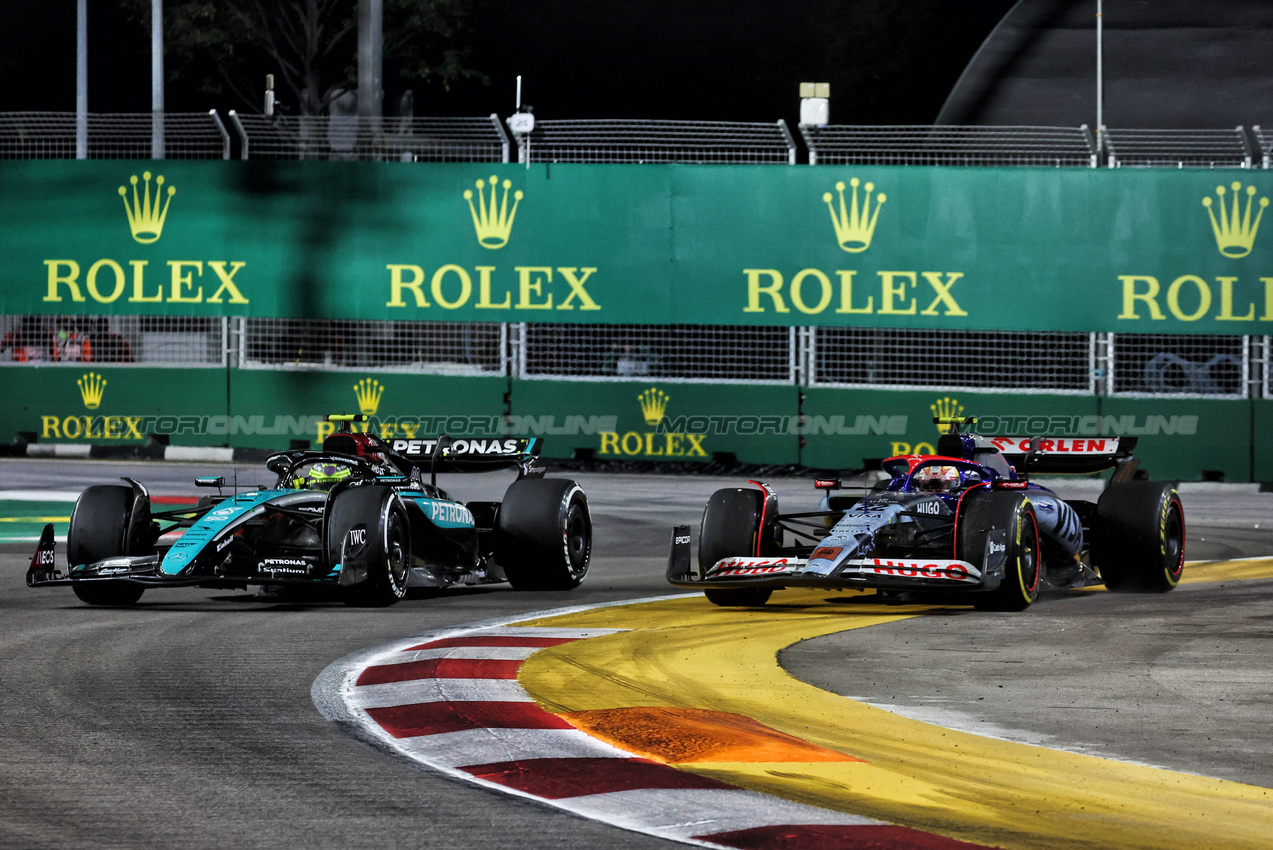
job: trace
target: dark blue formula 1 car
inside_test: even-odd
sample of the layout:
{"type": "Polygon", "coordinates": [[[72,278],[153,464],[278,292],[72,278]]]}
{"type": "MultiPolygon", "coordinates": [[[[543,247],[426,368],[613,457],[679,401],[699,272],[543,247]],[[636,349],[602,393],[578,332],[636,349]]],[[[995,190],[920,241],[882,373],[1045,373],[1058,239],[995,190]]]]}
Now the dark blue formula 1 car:
{"type": "MultiPolygon", "coordinates": [[[[1185,529],[1183,508],[1174,484],[1135,480],[1134,438],[988,438],[970,432],[975,419],[935,419],[952,429],[938,440],[938,455],[904,455],[883,461],[888,477],[863,497],[828,496],[821,511],[782,514],[776,496],[766,487],[719,489],[709,500],[702,519],[696,575],[691,569],[689,526],[675,529],[666,579],[675,586],[703,590],[710,601],[725,606],[764,605],[774,589],[803,586],[830,589],[876,587],[889,594],[967,602],[980,609],[1018,611],[1032,605],[1041,589],[1079,587],[1102,583],[1112,590],[1169,591],[1179,583],[1184,564],[1185,529]],[[1066,500],[1026,477],[1026,473],[1089,473],[1115,469],[1097,502],[1066,500]]],[[[839,481],[817,481],[816,486],[829,490],[839,487],[839,481]]]]}
{"type": "MultiPolygon", "coordinates": [[[[273,487],[201,499],[196,507],[156,512],[145,486],[125,477],[125,484],[86,487],[73,508],[68,535],[66,573],[56,567],[52,525],[46,527],[26,578],[29,587],[70,586],[81,601],[98,605],[133,605],[148,587],[193,586],[215,588],[326,586],[337,590],[349,605],[382,606],[397,603],[411,586],[440,587],[507,581],[519,589],[571,589],[581,584],[589,568],[592,542],[590,513],[584,491],[573,481],[543,477],[537,439],[396,440],[390,445],[372,434],[351,432],[351,424],[364,416],[331,416],[341,427],[324,441],[321,452],[296,450],[270,455],[265,465],[277,478],[273,487]],[[520,470],[501,502],[459,502],[436,485],[436,473],[482,471],[501,468],[520,470]]],[[[223,478],[197,480],[201,486],[223,487],[223,478]]]]}

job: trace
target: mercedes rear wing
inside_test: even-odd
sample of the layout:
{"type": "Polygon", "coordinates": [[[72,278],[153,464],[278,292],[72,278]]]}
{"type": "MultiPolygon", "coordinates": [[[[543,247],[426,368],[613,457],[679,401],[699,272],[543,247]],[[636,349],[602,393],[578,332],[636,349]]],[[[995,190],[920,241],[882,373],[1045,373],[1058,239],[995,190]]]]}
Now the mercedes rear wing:
{"type": "Polygon", "coordinates": [[[419,468],[433,473],[448,472],[479,472],[505,468],[519,468],[524,478],[543,474],[543,467],[538,461],[543,442],[537,438],[494,437],[490,438],[459,438],[443,435],[436,438],[412,439],[395,438],[387,441],[389,448],[419,468]]]}

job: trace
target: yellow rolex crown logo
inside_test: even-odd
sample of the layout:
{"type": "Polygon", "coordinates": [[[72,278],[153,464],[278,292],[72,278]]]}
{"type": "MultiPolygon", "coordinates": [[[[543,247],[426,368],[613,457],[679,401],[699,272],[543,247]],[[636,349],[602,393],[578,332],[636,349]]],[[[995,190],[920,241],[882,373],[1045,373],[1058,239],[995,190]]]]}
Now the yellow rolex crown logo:
{"type": "Polygon", "coordinates": [[[384,388],[376,379],[366,378],[359,381],[353,388],[356,394],[361,414],[371,416],[376,414],[384,388]]]}
{"type": "Polygon", "coordinates": [[[875,188],[872,182],[865,183],[862,199],[859,204],[859,179],[855,177],[849,181],[852,191],[850,203],[846,206],[844,181],[839,181],[834,185],[838,195],[838,208],[833,202],[832,192],[825,192],[822,197],[829,210],[839,246],[846,252],[857,253],[864,251],[870,246],[881,206],[886,202],[887,196],[882,192],[875,196],[875,203],[872,209],[872,194],[875,188]]]}
{"type": "Polygon", "coordinates": [[[168,185],[166,197],[163,197],[164,176],[158,175],[156,179],[155,195],[152,202],[150,182],[152,174],[147,170],[142,176],[145,185],[143,194],[139,197],[137,185],[139,178],[135,175],[131,176],[132,200],[131,206],[128,197],[128,189],[123,186],[119,187],[118,192],[124,202],[132,235],[136,242],[147,244],[153,243],[160,238],[171,199],[175,192],[175,187],[168,185]]]}
{"type": "MultiPolygon", "coordinates": [[[[959,417],[963,415],[964,407],[955,399],[948,397],[942,397],[930,406],[934,418],[948,418],[959,417]]],[[[945,434],[951,430],[951,426],[947,424],[938,424],[937,428],[940,433],[945,434]]]]}
{"type": "Polygon", "coordinates": [[[523,191],[517,190],[513,195],[513,204],[510,211],[508,203],[511,180],[505,179],[502,185],[504,192],[501,200],[498,196],[498,182],[496,174],[489,178],[490,193],[489,202],[484,191],[487,184],[483,179],[476,180],[477,198],[477,206],[474,205],[472,190],[466,190],[463,194],[469,206],[478,241],[484,247],[490,249],[499,249],[508,242],[519,202],[523,197],[523,191]]]}
{"type": "Polygon", "coordinates": [[[645,422],[650,425],[657,425],[664,417],[668,401],[670,397],[656,388],[650,388],[639,394],[638,399],[645,422]]]}
{"type": "Polygon", "coordinates": [[[1207,209],[1218,248],[1225,257],[1242,258],[1251,252],[1264,209],[1269,205],[1269,197],[1262,197],[1253,223],[1251,216],[1253,201],[1257,190],[1254,185],[1246,187],[1246,202],[1244,211],[1240,208],[1241,182],[1235,181],[1230,185],[1233,192],[1231,210],[1225,206],[1226,188],[1220,185],[1215,190],[1219,200],[1214,206],[1220,211],[1218,219],[1211,197],[1204,197],[1202,203],[1207,209]]]}
{"type": "Polygon", "coordinates": [[[83,375],[77,382],[85,408],[93,410],[98,408],[102,402],[104,391],[107,381],[96,373],[90,372],[83,375]]]}

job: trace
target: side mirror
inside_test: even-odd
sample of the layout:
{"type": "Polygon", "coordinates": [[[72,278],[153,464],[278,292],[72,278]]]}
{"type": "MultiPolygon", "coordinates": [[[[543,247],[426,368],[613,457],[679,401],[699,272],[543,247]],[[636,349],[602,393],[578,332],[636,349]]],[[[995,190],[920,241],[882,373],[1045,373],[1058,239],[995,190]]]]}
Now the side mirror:
{"type": "Polygon", "coordinates": [[[291,465],[291,460],[285,454],[271,455],[266,462],[266,468],[277,475],[281,475],[291,465]]]}
{"type": "Polygon", "coordinates": [[[195,484],[198,487],[209,488],[213,487],[220,488],[224,486],[224,477],[219,476],[215,477],[196,477],[195,484]]]}

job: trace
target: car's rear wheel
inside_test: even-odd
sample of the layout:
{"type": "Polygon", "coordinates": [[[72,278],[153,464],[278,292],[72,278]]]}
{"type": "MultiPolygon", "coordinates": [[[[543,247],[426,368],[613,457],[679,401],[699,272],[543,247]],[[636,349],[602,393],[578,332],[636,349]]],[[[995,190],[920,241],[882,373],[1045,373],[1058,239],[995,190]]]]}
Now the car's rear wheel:
{"type": "MultiPolygon", "coordinates": [[[[72,566],[92,563],[108,558],[130,554],[128,533],[134,500],[132,488],[120,485],[94,485],[85,489],[77,500],[72,513],[67,539],[68,562],[72,566]]],[[[118,580],[90,580],[71,584],[73,591],[80,600],[90,605],[125,606],[135,604],[144,593],[144,586],[133,582],[118,580]]]]}
{"type": "MultiPolygon", "coordinates": [[[[729,488],[716,491],[709,499],[704,511],[700,530],[698,555],[700,575],[706,575],[707,571],[723,558],[756,555],[763,546],[762,527],[764,495],[761,491],[750,488],[729,488]]],[[[712,604],[728,607],[755,607],[764,605],[773,593],[771,588],[721,588],[704,590],[705,595],[712,604]]]]}
{"type": "Polygon", "coordinates": [[[1132,481],[1109,486],[1098,499],[1093,546],[1093,558],[1105,584],[1112,591],[1166,592],[1176,588],[1182,576],[1185,556],[1185,527],[1182,503],[1174,485],[1168,483],[1132,481]]]}
{"type": "Polygon", "coordinates": [[[332,494],[327,511],[326,546],[330,563],[342,563],[342,573],[358,577],[357,582],[342,587],[342,600],[348,605],[358,607],[385,607],[396,603],[406,595],[412,560],[409,522],[402,506],[391,488],[376,486],[351,487],[332,494]]]}
{"type": "Polygon", "coordinates": [[[586,576],[590,565],[592,542],[592,525],[586,497],[582,489],[573,481],[562,479],[528,478],[513,482],[506,492],[498,512],[495,535],[495,557],[510,584],[517,590],[568,590],[579,586],[586,576]]]}
{"type": "Polygon", "coordinates": [[[1037,599],[1041,582],[1042,556],[1037,517],[1029,498],[1016,493],[988,492],[971,495],[959,520],[959,557],[985,571],[998,553],[991,551],[992,546],[1003,546],[1003,576],[996,590],[975,594],[971,600],[977,610],[998,611],[1023,611],[1037,599]]]}

